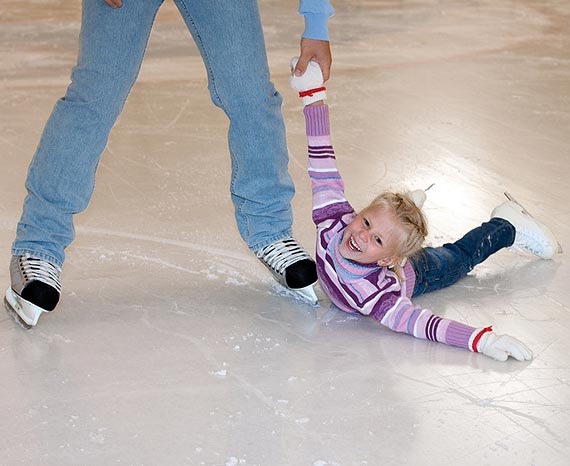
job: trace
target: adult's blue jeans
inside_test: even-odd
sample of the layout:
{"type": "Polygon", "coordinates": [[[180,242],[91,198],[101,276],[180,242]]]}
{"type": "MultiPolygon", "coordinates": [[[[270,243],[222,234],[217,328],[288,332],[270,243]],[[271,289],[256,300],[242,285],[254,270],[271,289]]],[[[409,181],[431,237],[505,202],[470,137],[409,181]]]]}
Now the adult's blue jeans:
{"type": "MultiPolygon", "coordinates": [[[[164,0],[124,0],[122,8],[112,9],[102,0],[83,0],[78,62],[71,73],[71,83],[64,97],[58,101],[48,121],[29,169],[26,185],[28,192],[12,249],[14,256],[27,253],[61,266],[64,261],[64,250],[74,239],[73,215],[85,210],[92,196],[97,167],[111,129],[120,113],[138,74],[156,14],[164,0]]],[[[212,101],[226,113],[230,121],[228,137],[232,171],[230,189],[239,231],[249,248],[254,251],[291,234],[292,216],[290,204],[295,189],[287,169],[288,157],[281,107],[282,99],[270,80],[257,0],[174,0],[201,53],[208,75],[208,87],[212,101]]]]}
{"type": "Polygon", "coordinates": [[[413,293],[413,297],[450,286],[469,273],[476,265],[481,263],[494,253],[501,249],[512,245],[515,237],[515,228],[506,220],[499,218],[492,218],[491,220],[472,230],[455,243],[449,243],[437,248],[428,247],[423,249],[419,254],[410,260],[416,275],[416,281],[413,293]]]}

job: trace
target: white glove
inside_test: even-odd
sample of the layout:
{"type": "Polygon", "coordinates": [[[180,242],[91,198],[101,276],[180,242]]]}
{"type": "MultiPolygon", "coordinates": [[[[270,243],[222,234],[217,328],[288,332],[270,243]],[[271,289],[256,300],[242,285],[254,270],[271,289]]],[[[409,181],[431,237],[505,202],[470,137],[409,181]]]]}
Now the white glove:
{"type": "MultiPolygon", "coordinates": [[[[326,93],[323,86],[324,80],[320,66],[317,62],[310,60],[306,70],[302,76],[291,75],[290,80],[291,86],[301,94],[306,91],[310,91],[314,89],[322,89],[308,95],[302,96],[304,105],[306,105],[326,98],[326,93]]],[[[295,69],[295,67],[300,57],[294,57],[291,61],[291,70],[295,69]]]]}
{"type": "Polygon", "coordinates": [[[505,362],[510,356],[520,361],[528,360],[532,360],[533,354],[531,350],[523,343],[510,335],[498,335],[493,332],[486,332],[481,337],[477,345],[477,351],[496,360],[505,362]]]}

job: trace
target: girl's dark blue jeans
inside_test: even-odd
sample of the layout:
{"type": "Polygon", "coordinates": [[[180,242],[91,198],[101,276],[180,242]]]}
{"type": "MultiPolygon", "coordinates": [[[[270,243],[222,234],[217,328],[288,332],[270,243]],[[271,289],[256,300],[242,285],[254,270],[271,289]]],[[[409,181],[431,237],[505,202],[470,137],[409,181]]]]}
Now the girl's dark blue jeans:
{"type": "Polygon", "coordinates": [[[413,293],[413,297],[450,286],[466,275],[477,265],[499,250],[512,245],[515,237],[515,229],[508,221],[498,218],[492,218],[491,220],[472,230],[456,242],[448,243],[436,248],[430,247],[424,248],[417,256],[409,258],[416,275],[416,281],[413,293]]]}

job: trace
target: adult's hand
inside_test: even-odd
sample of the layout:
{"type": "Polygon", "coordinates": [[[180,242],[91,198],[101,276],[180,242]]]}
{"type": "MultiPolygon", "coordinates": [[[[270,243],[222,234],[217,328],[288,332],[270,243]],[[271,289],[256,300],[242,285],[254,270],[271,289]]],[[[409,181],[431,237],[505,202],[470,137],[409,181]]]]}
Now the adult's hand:
{"type": "Polygon", "coordinates": [[[113,8],[120,8],[122,5],[122,0],[104,0],[106,4],[113,8]]]}
{"type": "Polygon", "coordinates": [[[312,60],[318,63],[321,69],[325,83],[330,78],[330,70],[332,62],[332,58],[329,41],[319,40],[306,38],[302,38],[300,45],[300,56],[293,73],[297,76],[303,75],[306,70],[308,63],[312,60]]]}

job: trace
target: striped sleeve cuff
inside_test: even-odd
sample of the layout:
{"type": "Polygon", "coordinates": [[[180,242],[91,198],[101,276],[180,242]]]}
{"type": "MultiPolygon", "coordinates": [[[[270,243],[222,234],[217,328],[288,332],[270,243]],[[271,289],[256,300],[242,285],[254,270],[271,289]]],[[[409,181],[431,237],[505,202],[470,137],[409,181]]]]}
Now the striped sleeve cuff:
{"type": "Polygon", "coordinates": [[[472,335],[478,330],[475,328],[455,321],[451,321],[448,326],[445,338],[446,343],[449,345],[455,346],[467,349],[470,349],[469,344],[472,335]]]}
{"type": "Polygon", "coordinates": [[[304,107],[304,113],[306,121],[306,131],[308,136],[325,136],[330,135],[330,128],[328,106],[326,105],[316,105],[312,106],[308,106],[304,107]]]}

